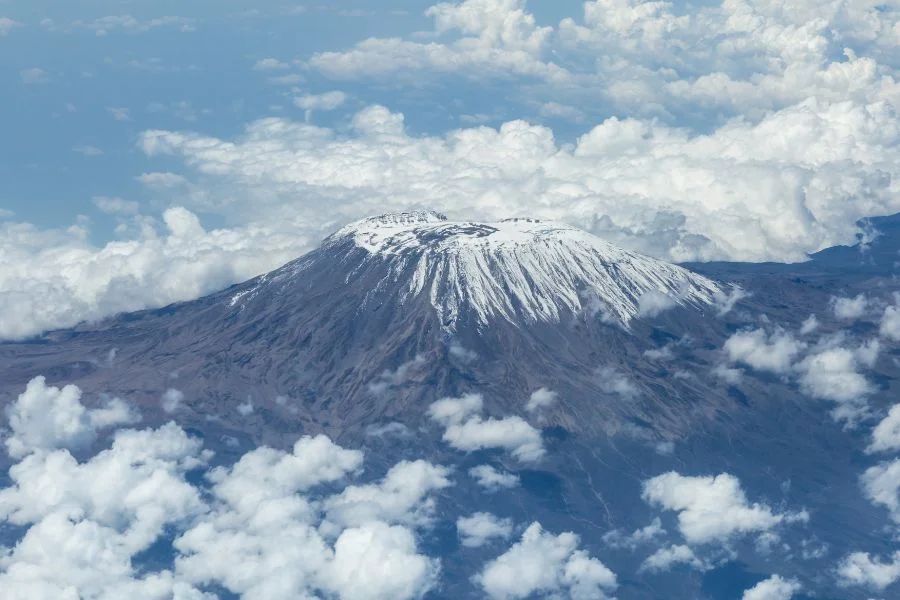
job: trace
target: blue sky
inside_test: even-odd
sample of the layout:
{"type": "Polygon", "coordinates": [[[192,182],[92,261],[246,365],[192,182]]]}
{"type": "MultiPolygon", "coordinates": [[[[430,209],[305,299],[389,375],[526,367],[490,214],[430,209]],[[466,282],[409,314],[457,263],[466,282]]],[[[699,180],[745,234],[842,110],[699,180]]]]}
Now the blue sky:
{"type": "Polygon", "coordinates": [[[312,4],[224,2],[12,2],[0,3],[0,129],[0,212],[0,295],[22,305],[8,317],[31,331],[115,312],[187,299],[267,271],[313,248],[323,237],[349,221],[380,213],[425,208],[467,220],[528,216],[565,221],[622,246],[668,260],[798,261],[821,248],[854,242],[859,218],[900,212],[898,9],[896,3],[745,0],[685,4],[631,0],[540,2],[520,0],[312,4]],[[40,298],[58,298],[47,308],[34,307],[40,298]]]}

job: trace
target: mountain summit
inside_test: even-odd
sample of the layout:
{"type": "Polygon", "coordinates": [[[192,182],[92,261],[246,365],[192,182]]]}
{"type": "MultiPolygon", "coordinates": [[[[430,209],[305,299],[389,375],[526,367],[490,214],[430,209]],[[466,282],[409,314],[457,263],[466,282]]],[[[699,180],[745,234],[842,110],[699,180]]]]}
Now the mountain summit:
{"type": "MultiPolygon", "coordinates": [[[[389,287],[402,305],[416,298],[427,297],[445,330],[454,331],[462,319],[483,328],[499,318],[514,323],[542,321],[557,322],[566,314],[600,313],[606,321],[624,325],[643,312],[662,306],[686,305],[701,306],[711,303],[719,288],[713,281],[677,266],[619,248],[584,231],[562,223],[523,218],[491,222],[452,221],[432,210],[381,215],[351,223],[326,239],[321,249],[330,262],[347,266],[347,284],[376,270],[382,274],[369,299],[389,287]]],[[[283,273],[275,272],[272,281],[280,280],[283,273]]]]}

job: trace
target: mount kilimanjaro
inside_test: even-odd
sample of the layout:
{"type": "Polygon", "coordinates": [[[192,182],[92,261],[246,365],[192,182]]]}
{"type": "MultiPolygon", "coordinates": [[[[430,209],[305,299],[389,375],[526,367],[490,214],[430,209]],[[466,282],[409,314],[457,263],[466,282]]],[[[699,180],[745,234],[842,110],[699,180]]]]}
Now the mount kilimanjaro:
{"type": "MultiPolygon", "coordinates": [[[[755,497],[813,513],[811,522],[779,540],[798,554],[809,545],[808,559],[783,561],[782,573],[816,583],[817,597],[864,598],[819,576],[840,556],[818,548],[890,550],[888,541],[871,536],[884,519],[860,494],[858,484],[866,433],[835,423],[825,402],[811,399],[788,371],[739,372],[722,350],[733,334],[753,328],[797,332],[810,313],[817,313],[821,335],[844,335],[845,324],[829,315],[832,297],[889,290],[896,270],[897,238],[886,234],[865,248],[833,248],[800,265],[715,264],[678,266],[624,250],[569,225],[525,218],[485,223],[454,221],[432,211],[383,215],[353,223],[332,234],[316,250],[272,272],[195,301],[119,316],[20,342],[0,344],[0,396],[9,404],[35,376],[44,376],[50,384],[77,384],[88,397],[112,394],[136,404],[148,422],[159,423],[173,418],[160,399],[175,386],[184,396],[176,420],[204,439],[224,462],[259,444],[286,448],[301,435],[324,432],[343,445],[366,447],[376,466],[392,464],[399,457],[427,456],[463,470],[489,460],[520,477],[523,489],[476,502],[472,487],[461,483],[446,491],[440,503],[448,515],[424,545],[445,557],[447,584],[429,598],[479,598],[469,578],[477,558],[459,554],[450,513],[502,505],[522,521],[538,519],[550,529],[578,528],[584,543],[599,553],[611,548],[609,532],[637,530],[651,522],[649,507],[634,504],[642,495],[641,481],[668,470],[700,474],[733,473],[755,497]],[[452,452],[430,406],[442,399],[475,393],[483,397],[483,422],[515,416],[538,430],[548,453],[539,465],[522,465],[489,451],[452,452]],[[527,403],[540,390],[551,390],[557,400],[535,411],[527,403]]],[[[710,569],[620,577],[619,598],[732,598],[771,566],[753,540],[733,541],[710,569]]],[[[874,361],[873,415],[886,408],[900,371],[895,360],[874,361]]],[[[602,560],[619,574],[639,573],[642,557],[619,546],[602,560]]],[[[853,336],[878,335],[875,323],[853,324],[853,336]]],[[[894,230],[897,218],[877,223],[884,232],[894,230]]]]}

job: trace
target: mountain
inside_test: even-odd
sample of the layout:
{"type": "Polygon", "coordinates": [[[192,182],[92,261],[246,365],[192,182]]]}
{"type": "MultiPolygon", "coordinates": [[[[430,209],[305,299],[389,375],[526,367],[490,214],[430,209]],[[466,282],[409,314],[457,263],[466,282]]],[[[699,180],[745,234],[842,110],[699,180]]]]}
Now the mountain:
{"type": "MultiPolygon", "coordinates": [[[[602,396],[609,379],[650,347],[634,335],[642,312],[662,319],[703,322],[722,286],[680,267],[617,248],[571,226],[526,219],[489,223],[453,222],[434,212],[414,212],[365,219],[342,228],[311,253],[270,273],[201,300],[119,317],[66,332],[51,333],[30,346],[35,354],[16,352],[1,380],[20,386],[37,374],[46,374],[54,381],[67,379],[144,401],[155,408],[160,387],[175,374],[188,380],[183,391],[197,398],[196,419],[212,413],[266,441],[277,431],[320,430],[341,437],[380,421],[402,417],[445,395],[465,392],[472,384],[488,391],[488,406],[500,412],[516,411],[533,388],[549,385],[572,391],[571,397],[602,396]],[[372,383],[406,365],[407,374],[389,395],[374,393],[372,383]],[[265,420],[249,427],[234,410],[250,400],[265,420]],[[295,414],[273,400],[285,397],[295,400],[295,414]],[[466,364],[478,357],[477,373],[466,364]],[[111,351],[116,360],[104,364],[111,351]]],[[[648,399],[642,404],[599,407],[605,418],[577,419],[576,415],[598,407],[575,406],[547,417],[568,428],[596,430],[621,427],[620,419],[654,420],[676,430],[689,426],[694,406],[677,413],[648,399]]],[[[655,372],[647,372],[645,386],[657,386],[655,372]]]]}
{"type": "MultiPolygon", "coordinates": [[[[879,337],[876,311],[849,322],[833,315],[833,297],[867,294],[876,302],[888,302],[895,285],[897,237],[885,234],[857,247],[827,250],[798,265],[712,263],[676,266],[615,247],[570,225],[526,219],[486,223],[451,221],[436,212],[420,211],[375,217],[346,225],[312,252],[268,274],[195,301],[115,317],[22,342],[0,344],[0,394],[9,404],[36,375],[54,384],[76,383],[88,395],[115,395],[136,404],[150,425],[171,419],[160,400],[168,388],[185,394],[176,421],[200,435],[225,463],[261,443],[288,448],[301,434],[325,433],[347,447],[366,447],[373,477],[401,459],[427,458],[462,473],[486,463],[519,476],[521,488],[486,496],[462,476],[440,495],[438,522],[422,541],[423,548],[444,559],[443,582],[428,598],[479,598],[471,576],[490,554],[465,552],[456,538],[455,517],[486,509],[522,522],[538,520],[550,531],[576,530],[585,546],[619,575],[618,599],[733,598],[768,572],[798,578],[816,598],[868,598],[866,591],[839,587],[831,574],[838,559],[857,548],[885,556],[893,546],[880,532],[888,518],[859,491],[859,474],[878,460],[864,452],[871,427],[896,398],[900,350],[883,339],[864,378],[869,415],[854,427],[833,419],[830,400],[812,396],[800,370],[803,358],[828,349],[849,348],[851,359],[862,370],[863,344],[879,337]],[[623,538],[661,516],[646,499],[645,481],[669,471],[699,477],[727,473],[738,479],[750,501],[775,507],[774,521],[792,522],[773,538],[734,535],[722,546],[692,545],[707,567],[682,563],[666,571],[647,573],[640,544],[623,538]],[[537,429],[545,452],[539,461],[527,460],[530,447],[515,455],[454,442],[431,408],[441,398],[480,394],[480,416],[460,425],[514,425],[520,433],[537,429]],[[763,351],[731,360],[724,346],[738,332],[765,331],[763,351]],[[800,333],[810,314],[817,315],[818,329],[800,333]],[[780,365],[776,352],[786,352],[790,365],[780,365]]],[[[664,513],[659,528],[672,533],[684,528],[676,514],[664,513]]],[[[888,232],[900,219],[872,222],[888,232]]],[[[664,537],[673,548],[685,541],[664,537]]]]}

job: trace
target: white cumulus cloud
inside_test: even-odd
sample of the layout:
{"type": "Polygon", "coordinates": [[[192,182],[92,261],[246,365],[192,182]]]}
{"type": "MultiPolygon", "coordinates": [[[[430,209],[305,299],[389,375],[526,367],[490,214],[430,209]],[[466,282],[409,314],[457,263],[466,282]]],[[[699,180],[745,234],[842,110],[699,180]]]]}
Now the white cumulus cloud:
{"type": "Polygon", "coordinates": [[[436,401],[429,408],[430,418],[445,428],[443,440],[457,450],[468,452],[484,449],[502,449],[523,462],[533,462],[543,457],[545,453],[541,433],[522,418],[516,416],[499,419],[493,418],[484,419],[480,414],[483,408],[483,398],[476,394],[470,394],[459,398],[447,398],[436,401]]]}
{"type": "Polygon", "coordinates": [[[531,524],[523,534],[521,539],[506,552],[486,565],[475,579],[489,597],[496,599],[528,598],[536,594],[544,596],[564,595],[575,600],[600,600],[610,597],[617,587],[616,575],[599,561],[578,548],[579,542],[578,536],[570,532],[554,535],[543,530],[540,524],[536,522],[531,524]]]}
{"type": "Polygon", "coordinates": [[[699,544],[726,541],[733,536],[769,531],[785,521],[802,520],[805,514],[784,515],[774,512],[771,507],[760,503],[749,503],[738,479],[726,473],[715,476],[696,477],[684,476],[674,472],[670,472],[645,481],[643,485],[643,499],[653,505],[677,513],[679,530],[690,544],[699,544]]]}
{"type": "Polygon", "coordinates": [[[785,579],[778,575],[773,575],[767,579],[763,580],[744,592],[741,600],[789,600],[803,588],[797,580],[785,579]]]}
{"type": "Polygon", "coordinates": [[[11,434],[5,441],[9,455],[14,458],[21,458],[34,451],[64,448],[76,449],[82,448],[93,442],[99,430],[136,422],[140,418],[120,399],[108,400],[104,406],[88,409],[81,402],[82,392],[76,385],[68,385],[62,388],[47,385],[45,377],[39,376],[29,382],[26,388],[6,410],[11,434]]]}
{"type": "Polygon", "coordinates": [[[900,580],[900,550],[886,561],[873,557],[868,553],[856,552],[849,555],[842,560],[838,568],[839,581],[846,586],[864,586],[881,591],[900,580]]]}
{"type": "Polygon", "coordinates": [[[502,519],[490,513],[479,512],[467,517],[461,517],[457,519],[456,524],[457,530],[463,546],[475,548],[483,546],[495,538],[507,539],[512,535],[513,525],[511,519],[502,519]]]}

